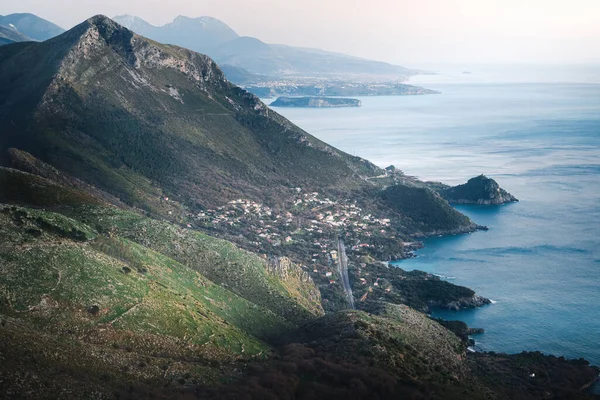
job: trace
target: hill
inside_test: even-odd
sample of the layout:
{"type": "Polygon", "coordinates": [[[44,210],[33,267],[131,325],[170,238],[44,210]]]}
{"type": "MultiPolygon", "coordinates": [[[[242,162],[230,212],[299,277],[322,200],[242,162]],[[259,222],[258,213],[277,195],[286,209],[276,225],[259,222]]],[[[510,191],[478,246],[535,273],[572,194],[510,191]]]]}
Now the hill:
{"type": "Polygon", "coordinates": [[[518,201],[515,197],[501,188],[496,181],[483,175],[469,179],[467,183],[453,187],[444,188],[439,191],[440,195],[451,203],[462,204],[498,205],[518,201]]]}
{"type": "Polygon", "coordinates": [[[213,384],[228,374],[234,375],[238,364],[266,357],[273,349],[267,342],[322,314],[318,291],[308,276],[295,265],[287,261],[285,271],[273,269],[266,260],[242,250],[225,241],[119,209],[90,194],[38,176],[12,169],[0,168],[0,234],[4,240],[0,247],[0,355],[4,360],[0,368],[4,396],[34,390],[37,398],[69,393],[79,398],[87,398],[95,392],[107,394],[116,389],[125,390],[132,384],[164,385],[193,376],[196,383],[213,384]],[[34,371],[37,375],[23,384],[20,375],[34,371]],[[39,208],[15,205],[32,204],[39,208]]]}
{"type": "Polygon", "coordinates": [[[20,33],[36,41],[43,41],[59,35],[63,33],[65,30],[49,21],[48,21],[33,14],[27,13],[18,13],[5,16],[0,16],[0,25],[8,26],[12,26],[20,33]]]}
{"type": "Polygon", "coordinates": [[[323,74],[338,75],[389,75],[397,78],[406,77],[417,72],[403,67],[321,50],[280,45],[267,44],[255,38],[238,36],[234,31],[221,21],[210,17],[190,18],[179,16],[172,22],[160,27],[156,27],[137,17],[126,15],[114,17],[115,21],[139,34],[160,42],[178,45],[208,55],[218,63],[243,68],[254,74],[273,76],[296,75],[322,76],[323,74]]]}
{"type": "MultiPolygon", "coordinates": [[[[258,98],[231,84],[210,58],[179,47],[159,44],[137,35],[106,17],[97,16],[44,43],[17,43],[0,48],[0,123],[7,128],[0,134],[0,163],[88,193],[108,204],[194,228],[228,240],[248,250],[266,255],[292,258],[316,281],[330,311],[347,307],[342,288],[327,277],[336,271],[329,258],[331,251],[338,248],[337,237],[343,231],[349,248],[359,242],[361,256],[390,259],[407,257],[411,249],[403,243],[413,242],[412,236],[444,232],[471,232],[478,226],[426,191],[414,192],[410,209],[396,198],[382,195],[379,179],[386,172],[367,161],[344,153],[314,138],[264,105],[258,98]],[[421,220],[423,215],[434,216],[435,220],[421,220]]],[[[394,190],[400,195],[413,189],[397,186],[394,190]]],[[[36,203],[33,195],[25,205],[36,203]]]]}
{"type": "Polygon", "coordinates": [[[592,380],[597,370],[586,365],[584,361],[567,361],[537,353],[524,353],[516,355],[494,354],[465,354],[465,346],[456,336],[422,314],[404,306],[385,304],[377,315],[356,311],[345,311],[329,315],[308,324],[289,337],[279,346],[277,356],[253,368],[252,373],[237,382],[199,391],[200,397],[233,399],[243,397],[255,399],[272,398],[330,399],[335,398],[373,399],[417,398],[438,399],[497,399],[592,398],[576,390],[592,380]],[[531,374],[541,378],[530,378],[531,374]]]}

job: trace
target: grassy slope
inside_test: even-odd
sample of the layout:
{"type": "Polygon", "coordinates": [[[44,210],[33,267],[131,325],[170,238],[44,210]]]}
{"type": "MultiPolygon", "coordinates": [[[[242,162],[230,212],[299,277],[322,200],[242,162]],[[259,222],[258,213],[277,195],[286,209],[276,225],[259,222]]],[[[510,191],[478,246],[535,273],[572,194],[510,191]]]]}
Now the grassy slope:
{"type": "MultiPolygon", "coordinates": [[[[474,399],[484,398],[469,379],[469,373],[464,362],[464,347],[457,337],[424,315],[404,306],[390,306],[387,312],[379,316],[372,315],[359,311],[347,311],[328,315],[320,320],[308,325],[281,347],[278,359],[258,370],[258,378],[251,378],[238,384],[221,387],[217,395],[233,399],[245,392],[258,399],[270,395],[274,398],[324,399],[339,398],[391,399],[395,398],[474,399]]],[[[214,392],[207,391],[214,396],[214,392]]]]}
{"type": "Polygon", "coordinates": [[[317,288],[291,270],[286,280],[268,271],[264,260],[227,242],[106,206],[96,197],[31,174],[4,168],[0,172],[0,191],[3,201],[49,207],[59,212],[9,205],[0,205],[0,318],[0,380],[17,393],[35,392],[41,397],[72,393],[87,399],[91,392],[126,388],[131,384],[157,387],[184,382],[197,384],[214,382],[224,377],[233,377],[238,373],[236,363],[270,355],[271,348],[265,341],[290,330],[305,319],[314,318],[322,313],[317,288]],[[148,231],[149,244],[170,241],[172,251],[191,241],[194,248],[183,248],[194,253],[193,269],[168,256],[120,235],[136,236],[138,229],[148,231]],[[215,284],[198,271],[209,271],[224,268],[222,282],[215,284]],[[238,295],[235,291],[256,299],[256,303],[238,295]],[[310,292],[317,297],[307,299],[301,297],[310,292]]]}
{"type": "Polygon", "coordinates": [[[211,282],[198,273],[165,256],[119,237],[99,235],[89,227],[59,214],[30,209],[3,207],[1,233],[6,239],[2,246],[2,289],[5,311],[9,315],[35,320],[36,324],[52,329],[56,328],[82,330],[108,324],[113,327],[130,330],[140,330],[157,334],[188,338],[191,343],[241,354],[243,344],[249,354],[257,354],[265,347],[244,332],[260,337],[266,337],[290,326],[285,321],[268,311],[211,282]],[[90,311],[93,306],[99,307],[94,313],[90,311]]]}
{"type": "Polygon", "coordinates": [[[170,224],[142,217],[134,213],[101,207],[87,207],[78,211],[88,222],[102,231],[113,233],[165,254],[198,271],[215,282],[292,322],[297,323],[321,314],[320,296],[312,283],[300,269],[293,267],[285,280],[267,271],[265,260],[256,255],[238,248],[229,242],[211,237],[199,232],[176,227],[170,224]]]}

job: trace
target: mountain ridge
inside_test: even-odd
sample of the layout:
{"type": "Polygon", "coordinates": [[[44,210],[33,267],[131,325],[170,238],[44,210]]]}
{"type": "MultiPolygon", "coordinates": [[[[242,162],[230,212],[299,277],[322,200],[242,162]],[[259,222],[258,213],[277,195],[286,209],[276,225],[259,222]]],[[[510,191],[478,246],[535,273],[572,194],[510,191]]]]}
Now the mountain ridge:
{"type": "Polygon", "coordinates": [[[136,25],[131,27],[141,30],[138,33],[158,41],[163,41],[168,38],[167,42],[187,47],[192,50],[207,54],[220,64],[229,64],[246,69],[251,72],[263,75],[325,74],[392,75],[399,77],[405,77],[417,72],[406,68],[379,61],[373,61],[358,57],[317,49],[265,43],[258,39],[251,37],[241,37],[220,20],[212,17],[191,18],[179,16],[173,22],[160,26],[155,26],[138,17],[129,15],[121,15],[114,17],[117,22],[125,22],[136,21],[136,25]],[[208,42],[196,39],[195,43],[184,40],[189,34],[179,33],[171,30],[178,19],[188,22],[197,21],[209,21],[211,25],[218,24],[221,28],[218,35],[213,37],[212,41],[208,42]],[[247,46],[250,40],[255,46],[253,51],[247,46]],[[222,34],[227,26],[227,35],[222,34]]]}

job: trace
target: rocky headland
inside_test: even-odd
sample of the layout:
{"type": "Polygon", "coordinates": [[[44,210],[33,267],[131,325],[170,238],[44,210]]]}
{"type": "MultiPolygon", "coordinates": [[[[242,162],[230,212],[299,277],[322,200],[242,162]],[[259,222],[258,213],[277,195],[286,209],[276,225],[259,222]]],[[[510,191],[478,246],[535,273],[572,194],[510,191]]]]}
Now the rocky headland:
{"type": "Polygon", "coordinates": [[[482,174],[476,177],[469,179],[467,183],[452,187],[449,187],[439,190],[440,195],[450,203],[457,204],[499,205],[518,201],[518,199],[500,187],[496,181],[482,174]]]}

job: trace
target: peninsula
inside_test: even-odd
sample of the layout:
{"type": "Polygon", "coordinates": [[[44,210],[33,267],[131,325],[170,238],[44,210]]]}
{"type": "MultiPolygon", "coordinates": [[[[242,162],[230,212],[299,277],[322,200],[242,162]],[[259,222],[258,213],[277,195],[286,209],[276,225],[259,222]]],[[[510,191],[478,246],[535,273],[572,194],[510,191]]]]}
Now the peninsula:
{"type": "Polygon", "coordinates": [[[353,107],[359,107],[362,105],[360,100],[349,98],[325,97],[280,97],[269,105],[271,106],[276,107],[291,107],[314,108],[330,108],[353,107]]]}

